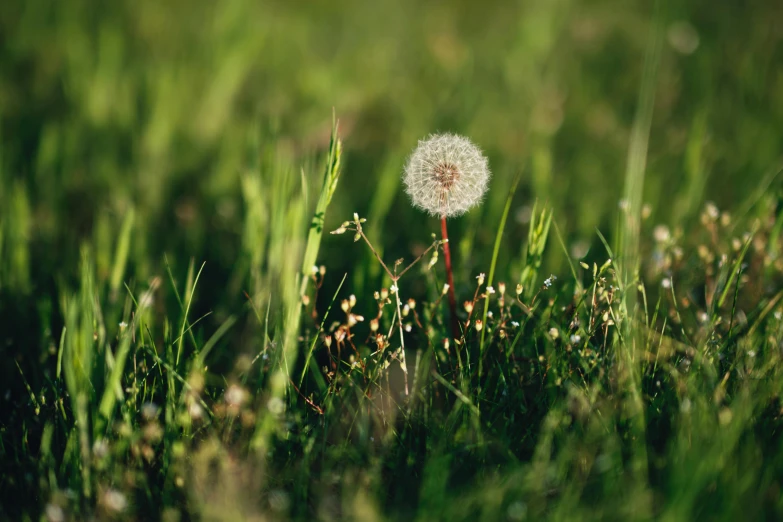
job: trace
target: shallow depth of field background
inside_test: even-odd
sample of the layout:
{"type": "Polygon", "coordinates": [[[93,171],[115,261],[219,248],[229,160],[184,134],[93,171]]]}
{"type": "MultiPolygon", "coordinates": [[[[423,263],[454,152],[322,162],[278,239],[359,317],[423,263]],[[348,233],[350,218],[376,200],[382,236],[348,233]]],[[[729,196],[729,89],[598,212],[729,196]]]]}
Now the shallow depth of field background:
{"type": "MultiPolygon", "coordinates": [[[[514,173],[524,172],[510,232],[518,237],[526,233],[524,208],[537,200],[554,205],[559,225],[580,254],[593,242],[595,226],[609,233],[622,193],[630,128],[635,111],[653,8],[649,2],[408,2],[245,2],[5,2],[0,11],[0,105],[2,155],[0,191],[8,246],[22,233],[32,249],[24,267],[4,267],[4,286],[27,292],[69,273],[84,239],[110,240],[130,205],[137,209],[132,258],[134,278],[142,280],[157,272],[163,252],[182,262],[190,257],[206,261],[211,300],[236,297],[219,294],[237,258],[241,217],[240,175],[253,166],[255,146],[285,164],[278,172],[299,179],[301,168],[314,191],[320,176],[334,107],[345,143],[344,173],[328,220],[336,224],[357,211],[368,217],[383,246],[401,255],[425,241],[438,224],[411,208],[399,185],[402,166],[419,139],[435,131],[451,131],[469,136],[487,152],[494,175],[485,205],[452,224],[455,238],[475,236],[470,258],[457,254],[457,265],[468,271],[483,264],[514,173]]],[[[690,1],[669,5],[657,89],[644,200],[652,206],[652,221],[672,225],[685,224],[707,199],[726,209],[747,196],[779,160],[783,144],[783,59],[780,4],[762,1],[749,10],[739,3],[690,1]]],[[[326,238],[321,261],[334,271],[351,270],[354,257],[343,255],[344,244],[326,238]]]]}
{"type": "MultiPolygon", "coordinates": [[[[260,229],[288,226],[266,210],[285,211],[287,204],[269,195],[300,193],[305,184],[312,209],[320,187],[334,110],[344,145],[342,175],[327,216],[326,231],[357,213],[368,219],[367,232],[387,260],[413,257],[428,245],[439,223],[411,207],[399,183],[404,161],[420,139],[439,130],[467,135],[488,154],[493,176],[484,205],[449,223],[460,302],[472,295],[476,274],[488,271],[497,225],[515,175],[522,174],[500,252],[496,280],[517,281],[532,205],[549,203],[571,258],[602,263],[607,257],[595,230],[612,240],[622,197],[631,128],[638,103],[645,52],[654,30],[654,2],[550,0],[510,2],[330,1],[183,1],[11,0],[0,3],[0,355],[0,394],[5,450],[10,452],[10,424],[28,419],[8,406],[26,396],[20,369],[35,390],[48,384],[60,334],[62,294],[78,289],[79,259],[86,247],[93,253],[98,280],[114,282],[112,262],[120,229],[129,212],[134,216],[128,263],[119,286],[140,289],[156,275],[167,283],[165,256],[175,277],[183,280],[191,259],[205,264],[191,316],[212,312],[199,326],[212,332],[231,314],[248,317],[246,292],[262,304],[267,298],[265,287],[250,288],[253,271],[274,274],[286,263],[299,264],[285,249],[270,253],[253,246],[252,221],[260,229]],[[254,208],[248,195],[256,189],[267,208],[254,208]],[[262,172],[255,185],[242,185],[253,172],[262,172]]],[[[643,234],[662,223],[672,230],[696,225],[706,200],[733,213],[780,167],[783,137],[783,3],[691,0],[662,2],[661,49],[643,200],[650,207],[643,234]]],[[[365,246],[325,234],[317,262],[327,268],[322,307],[347,272],[344,292],[366,301],[384,283],[365,246]]],[[[254,352],[253,338],[238,331],[212,355],[214,366],[228,369],[240,354],[254,352]]],[[[567,277],[568,267],[562,248],[553,238],[541,271],[567,277]]],[[[405,289],[420,300],[427,294],[414,280],[405,289]]]]}

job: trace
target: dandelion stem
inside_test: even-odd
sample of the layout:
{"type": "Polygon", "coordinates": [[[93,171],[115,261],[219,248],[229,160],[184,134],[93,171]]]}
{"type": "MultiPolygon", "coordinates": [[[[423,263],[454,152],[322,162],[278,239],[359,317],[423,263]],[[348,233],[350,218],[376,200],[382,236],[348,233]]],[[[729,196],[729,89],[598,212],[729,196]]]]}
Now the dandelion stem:
{"type": "Polygon", "coordinates": [[[450,249],[450,245],[448,241],[447,225],[445,216],[441,218],[441,227],[443,243],[445,266],[446,266],[447,282],[449,286],[449,300],[452,335],[455,340],[459,339],[459,326],[457,316],[456,302],[451,259],[450,249]]]}

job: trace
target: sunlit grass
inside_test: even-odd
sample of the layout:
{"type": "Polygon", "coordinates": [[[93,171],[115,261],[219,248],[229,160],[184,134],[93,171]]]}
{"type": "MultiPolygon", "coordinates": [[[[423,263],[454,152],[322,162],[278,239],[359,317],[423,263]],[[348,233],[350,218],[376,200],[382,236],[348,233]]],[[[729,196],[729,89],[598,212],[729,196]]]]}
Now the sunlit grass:
{"type": "Polygon", "coordinates": [[[349,520],[751,520],[783,517],[781,429],[783,306],[779,54],[773,38],[774,5],[750,11],[692,1],[682,5],[559,2],[437,7],[394,2],[292,5],[122,2],[111,6],[83,0],[62,4],[10,2],[0,11],[0,237],[0,445],[0,519],[25,520],[349,520]],[[401,183],[406,161],[419,139],[437,131],[464,134],[482,145],[494,175],[481,206],[448,221],[448,244],[440,222],[412,208],[401,183]],[[444,245],[449,244],[454,284],[447,286],[444,245]]]}

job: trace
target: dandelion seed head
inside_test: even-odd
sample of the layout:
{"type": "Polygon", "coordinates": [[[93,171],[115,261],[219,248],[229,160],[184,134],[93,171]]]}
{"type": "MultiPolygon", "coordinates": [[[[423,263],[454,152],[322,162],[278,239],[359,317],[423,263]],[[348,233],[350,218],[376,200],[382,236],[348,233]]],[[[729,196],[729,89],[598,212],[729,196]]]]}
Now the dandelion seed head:
{"type": "Polygon", "coordinates": [[[480,202],[487,188],[490,176],[487,160],[478,147],[466,138],[451,134],[431,135],[419,143],[406,164],[403,177],[406,191],[411,198],[414,206],[438,217],[452,217],[461,215],[480,202]]]}

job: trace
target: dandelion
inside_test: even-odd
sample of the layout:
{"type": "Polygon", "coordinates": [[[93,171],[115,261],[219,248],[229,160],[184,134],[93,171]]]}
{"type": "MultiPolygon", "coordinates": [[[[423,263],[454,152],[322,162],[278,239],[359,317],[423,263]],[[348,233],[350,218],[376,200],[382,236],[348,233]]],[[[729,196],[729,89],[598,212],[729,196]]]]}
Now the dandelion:
{"type": "Polygon", "coordinates": [[[449,293],[452,333],[455,339],[459,337],[459,330],[456,312],[456,302],[446,221],[447,217],[455,217],[465,213],[481,201],[486,191],[490,177],[487,159],[476,145],[466,138],[451,134],[432,135],[419,143],[404,168],[403,182],[407,193],[411,198],[413,205],[441,219],[442,241],[449,293]]]}
{"type": "Polygon", "coordinates": [[[464,213],[480,202],[487,188],[490,177],[487,159],[483,155],[479,148],[466,138],[452,134],[432,135],[421,142],[410,157],[406,166],[403,180],[407,192],[415,206],[437,217],[454,217],[464,213]]]}

